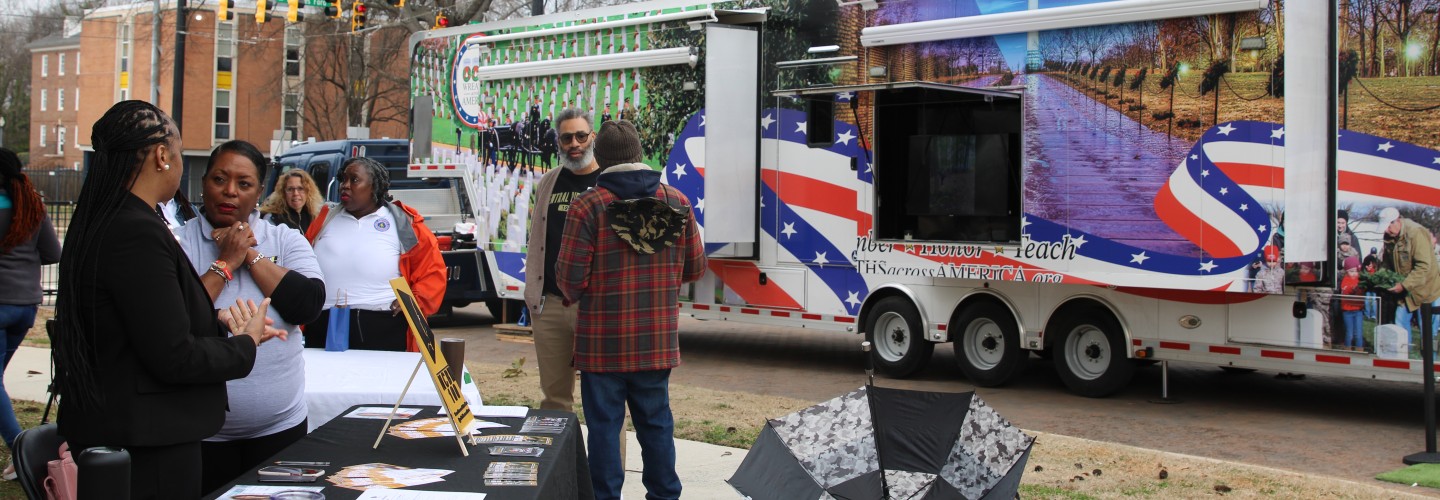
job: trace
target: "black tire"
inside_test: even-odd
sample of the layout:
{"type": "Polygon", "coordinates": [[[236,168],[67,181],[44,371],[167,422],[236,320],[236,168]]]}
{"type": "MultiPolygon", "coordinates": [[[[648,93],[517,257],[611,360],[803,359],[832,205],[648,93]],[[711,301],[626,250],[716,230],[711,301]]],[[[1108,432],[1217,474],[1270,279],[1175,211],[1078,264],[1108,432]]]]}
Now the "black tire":
{"type": "Polygon", "coordinates": [[[973,384],[983,387],[994,387],[1008,383],[1021,373],[1027,354],[1021,347],[1016,321],[1006,308],[993,302],[979,302],[966,307],[959,319],[951,325],[956,335],[954,342],[956,363],[973,384]]]}
{"type": "Polygon", "coordinates": [[[521,312],[524,308],[524,302],[520,300],[506,299],[487,299],[485,303],[496,323],[516,323],[519,319],[521,312]]]}
{"type": "Polygon", "coordinates": [[[1127,356],[1124,336],[1118,324],[1107,312],[1091,310],[1072,312],[1060,320],[1056,333],[1054,359],[1058,374],[1069,390],[1078,395],[1095,398],[1108,396],[1120,390],[1130,382],[1136,366],[1127,356]]]}
{"type": "Polygon", "coordinates": [[[927,363],[933,352],[933,343],[924,338],[919,312],[914,305],[905,298],[896,296],[883,299],[878,302],[867,318],[866,327],[866,338],[872,345],[871,356],[878,370],[892,377],[903,378],[916,373],[927,363]]]}
{"type": "Polygon", "coordinates": [[[1236,375],[1249,374],[1254,373],[1258,369],[1241,367],[1231,366],[1219,366],[1220,369],[1226,373],[1236,375]]]}

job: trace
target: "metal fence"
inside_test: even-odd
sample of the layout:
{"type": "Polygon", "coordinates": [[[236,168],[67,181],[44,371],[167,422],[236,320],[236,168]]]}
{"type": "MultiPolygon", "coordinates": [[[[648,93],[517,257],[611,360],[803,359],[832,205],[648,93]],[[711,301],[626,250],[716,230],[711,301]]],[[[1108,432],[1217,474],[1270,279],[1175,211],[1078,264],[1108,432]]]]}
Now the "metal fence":
{"type": "MultiPolygon", "coordinates": [[[[57,235],[63,244],[68,227],[74,211],[74,201],[45,201],[48,217],[56,229],[57,235]]],[[[41,283],[44,296],[42,300],[42,305],[53,306],[59,283],[59,264],[42,265],[41,283]]]]}

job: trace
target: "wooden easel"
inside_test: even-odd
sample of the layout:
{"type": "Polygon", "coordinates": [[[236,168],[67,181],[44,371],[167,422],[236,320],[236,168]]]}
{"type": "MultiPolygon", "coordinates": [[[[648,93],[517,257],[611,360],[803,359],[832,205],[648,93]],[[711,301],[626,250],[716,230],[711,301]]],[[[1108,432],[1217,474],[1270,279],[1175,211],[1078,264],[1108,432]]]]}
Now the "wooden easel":
{"type": "Polygon", "coordinates": [[[455,437],[463,456],[468,457],[468,449],[462,436],[474,418],[461,392],[460,383],[450,376],[447,361],[439,355],[434,336],[419,309],[408,285],[403,278],[396,278],[390,282],[409,325],[412,337],[419,346],[421,358],[410,376],[371,449],[377,448],[388,430],[402,402],[422,366],[429,366],[427,370],[446,411],[446,415],[454,429],[455,437]]]}

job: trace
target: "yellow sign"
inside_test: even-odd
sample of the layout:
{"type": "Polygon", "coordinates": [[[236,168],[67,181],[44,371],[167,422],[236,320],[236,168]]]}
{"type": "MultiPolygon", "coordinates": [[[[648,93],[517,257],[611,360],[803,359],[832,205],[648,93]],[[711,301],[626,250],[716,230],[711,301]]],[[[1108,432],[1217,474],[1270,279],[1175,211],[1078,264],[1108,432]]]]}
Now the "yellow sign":
{"type": "Polygon", "coordinates": [[[448,414],[453,420],[454,429],[460,430],[459,435],[473,423],[474,417],[461,391],[461,382],[451,376],[447,363],[438,349],[435,337],[414,297],[413,293],[403,277],[391,280],[390,284],[398,299],[427,369],[443,402],[448,414]]]}

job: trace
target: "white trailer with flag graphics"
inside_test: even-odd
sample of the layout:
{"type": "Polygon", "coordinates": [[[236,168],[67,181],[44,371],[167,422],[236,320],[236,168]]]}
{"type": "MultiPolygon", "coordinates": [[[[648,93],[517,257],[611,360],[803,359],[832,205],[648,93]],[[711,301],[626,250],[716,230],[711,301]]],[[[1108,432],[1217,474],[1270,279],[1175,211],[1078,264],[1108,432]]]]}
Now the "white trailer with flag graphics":
{"type": "MultiPolygon", "coordinates": [[[[1015,379],[1030,352],[1052,357],[1063,382],[1078,395],[1104,396],[1127,384],[1138,360],[1183,360],[1241,368],[1419,382],[1418,328],[1396,323],[1395,297],[1379,290],[1394,284],[1376,215],[1391,207],[1433,232],[1440,223],[1440,120],[1425,111],[1440,101],[1426,89],[1440,82],[1433,56],[1384,53],[1350,34],[1339,10],[1280,0],[1128,0],[993,2],[976,0],[756,1],[705,2],[664,0],[416,33],[412,39],[413,93],[412,175],[463,176],[490,282],[503,297],[521,298],[532,186],[547,162],[497,158],[483,145],[496,124],[527,129],[571,106],[637,123],[648,163],[691,199],[711,257],[709,273],[683,292],[681,312],[700,318],[857,333],[874,342],[877,365],[895,377],[923,368],[937,343],[953,342],[960,367],[976,385],[995,386],[1015,379]],[[1345,263],[1350,256],[1369,265],[1358,288],[1346,283],[1345,263]]],[[[1434,37],[1437,26],[1420,23],[1416,29],[1434,37]]]]}

